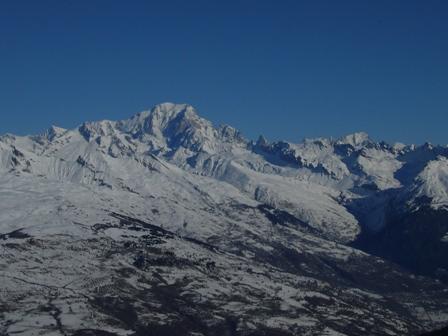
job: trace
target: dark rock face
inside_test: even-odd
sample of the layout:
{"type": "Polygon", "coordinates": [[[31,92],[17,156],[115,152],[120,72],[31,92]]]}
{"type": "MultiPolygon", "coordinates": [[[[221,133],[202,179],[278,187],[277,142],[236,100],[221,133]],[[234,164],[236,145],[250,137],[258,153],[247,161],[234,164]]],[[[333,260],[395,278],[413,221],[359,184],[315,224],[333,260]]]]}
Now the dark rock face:
{"type": "Polygon", "coordinates": [[[421,336],[447,336],[448,334],[448,327],[446,328],[444,328],[432,331],[427,333],[421,334],[421,336]]]}
{"type": "Polygon", "coordinates": [[[424,206],[413,212],[397,213],[393,209],[389,209],[386,224],[379,232],[374,232],[365,231],[353,245],[368,252],[382,257],[395,262],[410,270],[419,274],[433,276],[448,282],[448,242],[444,241],[444,237],[448,231],[448,211],[444,210],[434,210],[427,206],[424,206]]]}

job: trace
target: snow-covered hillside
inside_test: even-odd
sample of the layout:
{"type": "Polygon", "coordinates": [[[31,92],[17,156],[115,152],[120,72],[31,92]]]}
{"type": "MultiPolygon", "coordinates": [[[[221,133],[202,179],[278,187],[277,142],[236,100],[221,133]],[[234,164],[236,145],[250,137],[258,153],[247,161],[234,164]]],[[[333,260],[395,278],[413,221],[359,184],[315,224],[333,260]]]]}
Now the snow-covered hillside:
{"type": "Polygon", "coordinates": [[[3,285],[0,295],[0,334],[61,334],[90,335],[99,329],[110,334],[172,334],[175,329],[179,335],[256,335],[359,335],[368,329],[374,335],[413,333],[448,322],[448,291],[445,286],[432,280],[414,276],[385,261],[348,246],[359,239],[361,231],[370,230],[377,232],[388,225],[386,213],[390,202],[401,202],[398,208],[405,212],[426,206],[437,211],[448,209],[448,151],[446,147],[426,145],[418,147],[374,142],[363,132],[336,139],[308,139],[298,144],[280,141],[271,143],[262,137],[256,142],[245,139],[240,132],[229,126],[216,127],[198,115],[191,105],[166,103],[125,120],[89,122],[70,130],[53,126],[39,136],[0,136],[0,275],[3,285]]]}
{"type": "Polygon", "coordinates": [[[435,208],[448,208],[448,158],[440,155],[437,159],[429,161],[421,173],[417,176],[415,185],[412,193],[413,199],[423,198],[427,198],[431,199],[431,205],[435,208]]]}

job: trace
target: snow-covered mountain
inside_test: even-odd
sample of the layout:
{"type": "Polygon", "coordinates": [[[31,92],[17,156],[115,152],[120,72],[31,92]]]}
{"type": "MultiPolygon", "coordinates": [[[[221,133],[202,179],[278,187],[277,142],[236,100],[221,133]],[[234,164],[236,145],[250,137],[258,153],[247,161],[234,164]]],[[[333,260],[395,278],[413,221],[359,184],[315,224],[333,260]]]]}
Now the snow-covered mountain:
{"type": "Polygon", "coordinates": [[[129,335],[340,335],[393,335],[414,334],[448,323],[448,288],[444,281],[448,267],[448,148],[434,145],[411,146],[372,141],[366,133],[357,133],[338,139],[306,139],[302,143],[268,142],[262,135],[256,142],[245,139],[240,132],[229,126],[216,127],[198,115],[191,105],[166,103],[122,121],[87,122],[75,129],[68,130],[54,126],[38,136],[0,136],[0,275],[3,285],[0,294],[0,334],[129,335]],[[402,258],[410,252],[414,253],[411,259],[402,258]],[[388,260],[400,263],[404,269],[388,260]],[[423,277],[409,272],[432,276],[423,277]]]}

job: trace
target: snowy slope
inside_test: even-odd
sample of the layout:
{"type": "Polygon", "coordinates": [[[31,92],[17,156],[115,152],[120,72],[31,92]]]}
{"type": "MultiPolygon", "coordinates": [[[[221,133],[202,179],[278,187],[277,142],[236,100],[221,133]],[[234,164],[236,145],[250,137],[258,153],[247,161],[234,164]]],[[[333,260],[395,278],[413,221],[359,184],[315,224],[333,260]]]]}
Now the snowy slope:
{"type": "Polygon", "coordinates": [[[412,195],[414,200],[423,197],[427,197],[431,199],[431,204],[435,209],[444,208],[448,208],[448,158],[441,156],[435,160],[429,161],[421,173],[416,178],[415,186],[413,189],[412,195]]]}

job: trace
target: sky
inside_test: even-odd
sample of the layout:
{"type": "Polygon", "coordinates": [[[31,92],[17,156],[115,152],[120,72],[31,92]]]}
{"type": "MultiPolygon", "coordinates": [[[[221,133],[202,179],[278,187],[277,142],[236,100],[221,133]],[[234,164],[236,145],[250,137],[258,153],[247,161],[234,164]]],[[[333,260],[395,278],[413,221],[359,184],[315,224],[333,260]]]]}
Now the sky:
{"type": "Polygon", "coordinates": [[[304,138],[324,136],[335,137],[358,131],[366,131],[373,139],[419,144],[427,141],[442,144],[448,144],[448,1],[440,0],[326,0],[236,0],[181,0],[147,1],[99,0],[0,0],[0,133],[39,134],[51,125],[73,128],[85,121],[106,119],[120,120],[163,102],[188,103],[196,107],[200,115],[216,124],[229,124],[241,130],[246,137],[256,139],[260,133],[270,140],[282,139],[297,142],[304,138]]]}

